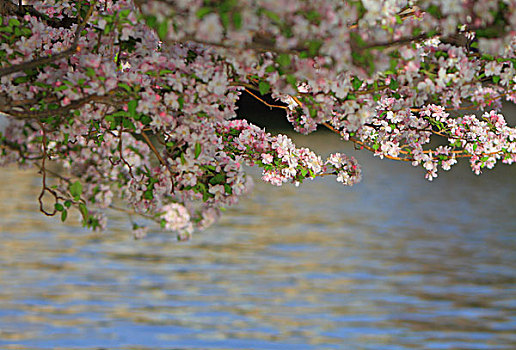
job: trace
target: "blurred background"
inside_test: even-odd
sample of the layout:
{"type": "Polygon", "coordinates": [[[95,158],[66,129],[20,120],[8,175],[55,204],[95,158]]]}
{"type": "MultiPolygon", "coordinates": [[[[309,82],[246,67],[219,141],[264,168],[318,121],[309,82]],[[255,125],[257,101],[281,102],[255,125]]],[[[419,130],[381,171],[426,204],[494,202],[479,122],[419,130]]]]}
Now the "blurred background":
{"type": "MultiPolygon", "coordinates": [[[[373,157],[368,151],[357,151],[333,134],[323,131],[306,136],[292,134],[285,125],[275,123],[283,117],[246,101],[246,109],[267,117],[253,120],[262,126],[272,126],[271,133],[289,133],[299,146],[307,146],[324,156],[335,150],[356,156],[363,168],[363,182],[349,189],[330,178],[304,182],[298,189],[289,184],[279,188],[261,182],[259,169],[249,169],[256,179],[254,192],[226,212],[219,223],[186,242],[177,242],[175,236],[154,231],[144,240],[133,240],[126,216],[113,212],[108,230],[100,235],[83,229],[73,217],[65,226],[56,218],[47,218],[38,212],[37,199],[41,181],[34,171],[12,168],[0,168],[0,349],[396,349],[516,349],[516,167],[500,165],[478,177],[471,172],[466,160],[430,183],[424,179],[423,169],[373,157]]],[[[505,113],[516,116],[514,108],[505,113]]]]}

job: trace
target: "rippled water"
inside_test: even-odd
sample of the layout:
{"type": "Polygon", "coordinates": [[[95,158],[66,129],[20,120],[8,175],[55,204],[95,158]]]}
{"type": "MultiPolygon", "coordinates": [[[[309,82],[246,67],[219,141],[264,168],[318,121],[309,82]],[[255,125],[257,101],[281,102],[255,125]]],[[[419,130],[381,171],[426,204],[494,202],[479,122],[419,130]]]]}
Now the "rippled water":
{"type": "MultiPolygon", "coordinates": [[[[101,235],[91,233],[75,225],[64,226],[55,219],[47,219],[37,212],[35,200],[40,180],[28,171],[0,168],[0,349],[405,349],[516,349],[516,167],[499,166],[477,178],[465,165],[442,175],[433,184],[425,181],[421,170],[402,164],[374,159],[366,152],[356,152],[364,168],[364,181],[355,187],[347,189],[328,178],[306,183],[297,189],[291,186],[276,188],[257,181],[254,194],[227,212],[220,223],[186,243],[178,243],[173,236],[155,232],[143,241],[133,241],[124,217],[113,214],[111,228],[101,235]]],[[[299,140],[323,153],[343,149],[340,141],[326,133],[299,140]]]]}

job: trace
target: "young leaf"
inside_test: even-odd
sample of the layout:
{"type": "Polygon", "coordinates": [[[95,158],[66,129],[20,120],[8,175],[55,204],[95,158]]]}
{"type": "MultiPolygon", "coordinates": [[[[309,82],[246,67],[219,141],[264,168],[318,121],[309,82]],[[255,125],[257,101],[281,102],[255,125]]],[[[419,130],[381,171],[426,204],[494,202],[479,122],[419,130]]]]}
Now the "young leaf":
{"type": "Polygon", "coordinates": [[[242,27],[242,16],[240,12],[234,12],[232,16],[233,24],[234,28],[238,30],[239,29],[242,27]]]}
{"type": "Polygon", "coordinates": [[[389,86],[392,90],[396,90],[399,86],[398,80],[397,82],[395,79],[391,79],[389,86]]]}
{"type": "Polygon", "coordinates": [[[69,191],[70,189],[70,193],[74,198],[75,200],[79,200],[82,193],[82,184],[78,181],[77,181],[70,185],[69,191]]]}
{"type": "Polygon", "coordinates": [[[214,11],[209,7],[202,7],[196,12],[196,16],[200,19],[201,19],[205,16],[214,11]]]}
{"type": "Polygon", "coordinates": [[[131,92],[131,90],[132,90],[130,86],[124,83],[118,83],[118,86],[124,88],[127,92],[131,92]]]}
{"type": "Polygon", "coordinates": [[[82,216],[85,221],[88,217],[88,210],[85,204],[84,203],[80,203],[79,206],[79,210],[82,216]]]}
{"type": "Polygon", "coordinates": [[[289,73],[286,77],[286,81],[295,88],[297,89],[297,80],[294,75],[290,74],[289,73]]]}
{"type": "Polygon", "coordinates": [[[290,66],[291,62],[291,58],[290,55],[283,53],[277,57],[277,61],[282,67],[286,67],[290,66]]]}
{"type": "Polygon", "coordinates": [[[67,210],[63,210],[61,214],[61,221],[64,222],[65,222],[65,221],[67,217],[67,210]]]}
{"type": "Polygon", "coordinates": [[[168,29],[168,20],[164,20],[164,21],[160,23],[157,29],[157,32],[160,39],[164,41],[167,37],[168,29]]]}
{"type": "Polygon", "coordinates": [[[201,144],[200,143],[196,143],[195,146],[195,152],[194,154],[196,160],[199,156],[202,150],[201,144]]]}
{"type": "Polygon", "coordinates": [[[265,81],[261,81],[259,84],[259,91],[261,95],[266,95],[270,90],[270,85],[269,83],[265,81]]]}
{"type": "Polygon", "coordinates": [[[363,82],[358,78],[356,77],[354,77],[352,83],[352,87],[353,85],[354,90],[358,90],[362,85],[363,82]]]}
{"type": "Polygon", "coordinates": [[[96,73],[94,69],[90,67],[87,67],[86,70],[86,74],[88,77],[92,77],[96,76],[96,73]]]}
{"type": "Polygon", "coordinates": [[[130,116],[134,118],[136,115],[136,108],[138,104],[138,100],[132,100],[128,102],[128,111],[130,116]]]}
{"type": "Polygon", "coordinates": [[[223,184],[226,180],[224,175],[220,173],[219,173],[214,176],[214,177],[209,180],[210,184],[215,185],[219,184],[223,184]]]}

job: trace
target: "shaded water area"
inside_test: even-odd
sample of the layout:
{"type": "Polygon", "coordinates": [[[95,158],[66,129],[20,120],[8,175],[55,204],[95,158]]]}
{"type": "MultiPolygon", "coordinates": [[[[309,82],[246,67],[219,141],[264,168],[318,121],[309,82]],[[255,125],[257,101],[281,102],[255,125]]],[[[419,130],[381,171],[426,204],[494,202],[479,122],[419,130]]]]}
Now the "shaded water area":
{"type": "Polygon", "coordinates": [[[327,177],[300,185],[277,188],[260,182],[258,170],[251,170],[257,180],[254,193],[229,210],[218,224],[185,243],[176,242],[175,236],[154,231],[142,241],[133,241],[126,218],[113,213],[108,231],[102,234],[92,233],[72,223],[66,226],[37,212],[36,200],[41,180],[32,173],[12,168],[0,169],[0,349],[423,349],[516,349],[516,166],[499,166],[476,177],[465,164],[440,175],[432,184],[424,180],[422,169],[374,158],[365,151],[357,152],[330,134],[322,133],[297,140],[323,154],[338,150],[356,154],[364,169],[364,181],[350,189],[327,177]]]}

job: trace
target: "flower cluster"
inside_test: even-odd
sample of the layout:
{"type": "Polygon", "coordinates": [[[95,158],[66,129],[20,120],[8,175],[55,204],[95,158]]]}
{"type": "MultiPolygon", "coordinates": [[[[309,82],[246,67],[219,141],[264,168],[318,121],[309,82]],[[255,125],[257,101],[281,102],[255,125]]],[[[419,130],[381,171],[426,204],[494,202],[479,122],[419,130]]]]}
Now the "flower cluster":
{"type": "Polygon", "coordinates": [[[440,0],[334,1],[325,0],[189,1],[132,0],[26,1],[21,5],[10,0],[0,0],[0,90],[0,166],[13,163],[36,168],[44,176],[39,208],[47,215],[59,214],[64,222],[71,208],[77,208],[85,225],[95,229],[106,226],[105,210],[112,209],[139,215],[143,221],[132,223],[136,238],[144,237],[148,220],[157,222],[164,229],[177,232],[180,238],[186,238],[195,230],[211,226],[225,207],[235,204],[253,185],[243,168],[244,164],[261,166],[263,180],[277,186],[287,183],[300,184],[303,180],[331,174],[344,185],[353,185],[361,179],[361,170],[355,159],[337,152],[325,160],[310,149],[295,146],[287,136],[270,134],[244,120],[236,120],[236,104],[241,94],[250,94],[272,108],[282,108],[296,131],[307,134],[323,126],[379,157],[410,162],[424,170],[429,181],[436,177],[439,169],[448,170],[461,158],[467,158],[476,174],[500,161],[509,165],[516,161],[516,132],[500,113],[503,101],[516,102],[516,2],[511,0],[461,1],[440,0]],[[45,207],[42,197],[54,197],[54,207],[45,207]],[[279,101],[273,106],[261,98],[266,94],[279,101]],[[467,109],[481,111],[479,115],[461,112],[467,109]]]}
{"type": "Polygon", "coordinates": [[[320,157],[313,152],[306,148],[297,148],[293,143],[291,139],[284,135],[272,136],[261,129],[249,123],[245,120],[231,120],[218,125],[217,132],[222,137],[224,146],[224,152],[231,155],[231,157],[239,158],[243,161],[250,165],[257,165],[263,168],[262,179],[274,185],[279,186],[286,182],[292,182],[298,185],[302,181],[307,178],[313,179],[324,172],[324,165],[320,157]]]}
{"type": "Polygon", "coordinates": [[[332,167],[336,171],[337,175],[337,181],[342,183],[346,185],[353,185],[361,180],[361,169],[354,157],[350,157],[344,154],[338,153],[330,155],[326,163],[327,165],[332,167]]]}

